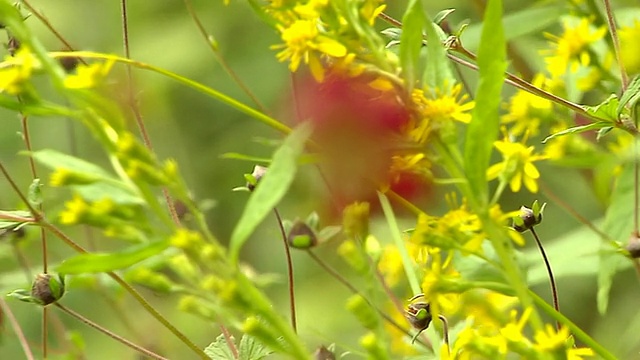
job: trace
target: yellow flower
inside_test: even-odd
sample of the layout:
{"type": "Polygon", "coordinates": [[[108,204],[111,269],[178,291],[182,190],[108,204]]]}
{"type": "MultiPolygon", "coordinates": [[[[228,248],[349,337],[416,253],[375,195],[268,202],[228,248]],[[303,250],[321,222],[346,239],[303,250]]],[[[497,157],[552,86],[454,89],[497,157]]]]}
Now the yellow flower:
{"type": "Polygon", "coordinates": [[[39,63],[33,56],[27,46],[22,46],[17,52],[14,57],[7,56],[2,64],[0,64],[0,92],[5,92],[11,95],[17,95],[23,90],[23,84],[29,80],[34,69],[41,67],[39,63]]]}
{"type": "Polygon", "coordinates": [[[425,299],[430,305],[430,313],[435,318],[441,314],[450,314],[455,312],[459,306],[459,294],[450,292],[447,283],[459,277],[459,273],[452,267],[453,252],[450,252],[443,261],[442,254],[437,248],[430,249],[431,260],[430,271],[427,271],[422,282],[422,289],[425,299]]]}
{"type": "Polygon", "coordinates": [[[640,43],[638,40],[640,37],[640,20],[635,19],[632,26],[626,26],[621,28],[618,34],[620,42],[620,55],[626,71],[630,74],[635,74],[640,73],[640,43]]]}
{"type": "Polygon", "coordinates": [[[76,74],[68,75],[64,80],[64,86],[71,89],[83,89],[97,87],[109,73],[116,60],[108,60],[103,63],[94,63],[90,65],[80,65],[77,67],[76,74]]]}
{"type": "Polygon", "coordinates": [[[381,13],[385,10],[387,4],[379,5],[383,1],[377,0],[366,0],[362,6],[360,10],[361,15],[369,24],[369,25],[373,26],[376,18],[381,13]]]}
{"type": "Polygon", "coordinates": [[[606,27],[603,26],[593,30],[591,26],[591,20],[586,18],[581,18],[578,24],[575,26],[570,25],[568,21],[563,22],[564,33],[559,37],[551,34],[544,34],[553,41],[554,47],[549,53],[552,54],[544,59],[547,64],[547,68],[553,77],[558,77],[565,73],[568,67],[571,72],[576,72],[580,65],[585,67],[589,65],[591,61],[589,51],[589,46],[602,38],[606,32],[606,27]]]}
{"type": "MultiPolygon", "coordinates": [[[[523,134],[528,131],[533,136],[538,134],[541,121],[548,118],[552,113],[552,103],[548,100],[523,90],[519,90],[510,100],[507,106],[509,112],[501,118],[502,122],[506,124],[513,124],[509,132],[517,136],[523,134]]],[[[541,74],[537,74],[531,84],[539,88],[545,88],[545,77],[541,74]]]]}
{"type": "Polygon", "coordinates": [[[584,356],[594,356],[593,350],[586,348],[575,348],[570,346],[570,342],[566,341],[570,338],[569,329],[563,326],[558,332],[551,324],[546,324],[544,330],[540,331],[535,334],[535,341],[534,348],[539,352],[554,355],[554,358],[562,358],[570,360],[582,360],[584,356]]]}
{"type": "Polygon", "coordinates": [[[504,140],[494,142],[494,145],[503,157],[503,161],[493,165],[487,169],[487,180],[491,180],[500,177],[502,181],[508,182],[512,191],[516,192],[520,191],[523,181],[525,186],[530,192],[535,193],[538,191],[537,179],[541,176],[533,162],[547,158],[543,155],[534,155],[534,146],[527,147],[524,143],[526,136],[523,139],[523,143],[513,143],[506,134],[504,140]]]}
{"type": "Polygon", "coordinates": [[[462,89],[462,84],[456,84],[446,92],[436,89],[432,92],[435,96],[431,98],[426,97],[423,90],[415,89],[412,94],[413,101],[416,105],[420,114],[425,118],[435,122],[444,122],[454,120],[464,123],[469,123],[471,120],[471,114],[468,113],[475,105],[474,101],[468,101],[469,97],[466,93],[460,96],[462,89]]]}
{"type": "Polygon", "coordinates": [[[276,55],[279,61],[290,61],[289,68],[292,72],[296,71],[302,61],[309,66],[311,72],[315,79],[320,82],[324,79],[324,68],[320,59],[320,55],[327,55],[331,57],[340,58],[347,55],[347,48],[338,41],[326,35],[320,33],[317,22],[312,20],[297,20],[288,27],[278,26],[284,44],[275,45],[270,48],[275,49],[284,49],[276,55]]]}
{"type": "Polygon", "coordinates": [[[59,217],[62,224],[69,225],[80,223],[90,210],[90,205],[86,202],[80,196],[76,194],[73,199],[65,203],[65,210],[60,213],[59,217]]]}
{"type": "Polygon", "coordinates": [[[401,255],[397,247],[390,245],[386,245],[383,249],[378,265],[378,269],[380,273],[384,278],[386,283],[390,288],[396,286],[404,273],[404,269],[401,255]]]}

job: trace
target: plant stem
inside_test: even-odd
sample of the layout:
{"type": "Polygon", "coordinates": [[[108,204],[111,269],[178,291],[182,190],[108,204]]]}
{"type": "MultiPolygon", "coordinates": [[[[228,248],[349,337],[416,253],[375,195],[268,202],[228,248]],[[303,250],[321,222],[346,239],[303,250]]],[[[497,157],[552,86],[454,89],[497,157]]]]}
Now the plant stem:
{"type": "Polygon", "coordinates": [[[529,290],[529,295],[533,300],[533,302],[550,316],[564,325],[572,332],[576,339],[580,340],[602,358],[609,360],[616,360],[618,358],[612,354],[600,344],[593,339],[585,332],[582,329],[561,313],[552,308],[548,303],[533,291],[529,290]]]}
{"type": "MultiPolygon", "coordinates": [[[[557,287],[551,266],[545,251],[539,238],[533,226],[530,230],[542,255],[549,278],[554,308],[556,311],[560,312],[558,294],[557,287]]],[[[560,329],[560,323],[556,321],[556,326],[559,331],[560,329]]]]}
{"type": "Polygon", "coordinates": [[[291,323],[293,330],[297,333],[296,311],[295,300],[295,294],[293,264],[291,256],[290,248],[287,239],[287,235],[285,231],[283,222],[278,210],[275,208],[273,208],[278,223],[284,245],[286,261],[287,265],[288,281],[288,287],[290,306],[290,311],[291,323]]]}
{"type": "Polygon", "coordinates": [[[119,342],[129,347],[146,356],[159,360],[169,360],[165,358],[130,341],[125,338],[118,335],[95,323],[76,312],[68,308],[57,302],[53,304],[64,312],[89,326],[97,330],[119,342]]]}
{"type": "Polygon", "coordinates": [[[10,308],[6,302],[3,297],[0,296],[0,309],[2,313],[8,320],[19,341],[27,360],[33,360],[35,359],[32,352],[28,342],[18,322],[10,308]]]}

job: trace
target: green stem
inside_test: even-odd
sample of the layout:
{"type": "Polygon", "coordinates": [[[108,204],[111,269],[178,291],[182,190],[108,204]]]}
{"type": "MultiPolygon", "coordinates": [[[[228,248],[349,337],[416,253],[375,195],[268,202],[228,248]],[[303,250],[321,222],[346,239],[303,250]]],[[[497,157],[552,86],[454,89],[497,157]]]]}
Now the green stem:
{"type": "Polygon", "coordinates": [[[413,264],[402,238],[401,231],[398,226],[392,207],[387,197],[383,193],[379,192],[378,193],[379,200],[381,205],[395,244],[401,255],[404,268],[406,275],[413,293],[415,295],[422,293],[421,287],[413,264]]]}
{"type": "Polygon", "coordinates": [[[603,359],[612,360],[619,359],[612,354],[605,348],[591,337],[578,326],[565,316],[556,310],[543,299],[531,290],[529,290],[529,295],[533,300],[533,302],[549,315],[566,326],[572,332],[575,337],[589,347],[603,359]]]}

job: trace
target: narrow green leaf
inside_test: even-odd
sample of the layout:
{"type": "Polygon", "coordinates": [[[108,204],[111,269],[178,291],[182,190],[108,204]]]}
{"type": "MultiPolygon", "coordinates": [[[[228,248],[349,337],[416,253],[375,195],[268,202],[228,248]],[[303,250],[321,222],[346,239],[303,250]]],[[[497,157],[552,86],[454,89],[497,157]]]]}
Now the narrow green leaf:
{"type": "Polygon", "coordinates": [[[63,261],[55,270],[62,274],[73,274],[94,273],[107,272],[125,268],[135,264],[160,253],[169,247],[169,240],[159,241],[139,245],[128,248],[121,252],[81,254],[63,261]]]}
{"type": "MultiPolygon", "coordinates": [[[[633,199],[634,195],[635,165],[630,162],[625,164],[622,173],[618,178],[611,196],[610,204],[606,212],[603,230],[612,240],[625,243],[632,234],[635,214],[633,199]]],[[[603,242],[600,247],[597,300],[598,310],[601,314],[605,314],[608,306],[609,294],[613,279],[621,262],[628,261],[624,256],[608,243],[603,242]]]]}
{"type": "Polygon", "coordinates": [[[44,150],[35,151],[27,154],[31,156],[34,160],[51,169],[59,169],[57,168],[67,169],[74,172],[90,174],[95,177],[104,178],[114,178],[101,167],[79,158],[66,154],[50,149],[42,149],[44,150]]]}
{"type": "Polygon", "coordinates": [[[279,149],[275,153],[270,167],[250,197],[241,217],[233,231],[230,242],[230,252],[232,261],[237,263],[240,249],[257,227],[279,202],[283,198],[294,178],[297,170],[297,160],[304,148],[305,143],[312,131],[310,124],[303,123],[290,134],[279,149]]]}
{"type": "Polygon", "coordinates": [[[400,62],[402,69],[402,75],[406,82],[409,93],[415,87],[418,80],[418,75],[422,70],[420,64],[420,54],[423,43],[423,30],[427,22],[427,19],[422,4],[421,0],[411,0],[403,17],[403,27],[400,39],[400,48],[399,52],[400,62]]]}
{"type": "Polygon", "coordinates": [[[446,92],[444,86],[452,86],[455,80],[451,70],[444,45],[439,32],[443,33],[441,29],[435,24],[430,22],[426,24],[427,44],[427,60],[423,77],[423,88],[432,90],[438,88],[446,92]]]}
{"type": "MultiPolygon", "coordinates": [[[[533,7],[506,15],[502,20],[505,29],[510,29],[505,35],[507,41],[529,34],[537,34],[550,25],[558,23],[558,17],[566,12],[566,9],[562,6],[555,5],[546,7],[533,7]]],[[[472,50],[477,49],[480,42],[481,30],[481,24],[476,23],[468,26],[461,37],[461,39],[465,47],[472,50]]]]}
{"type": "Polygon", "coordinates": [[[492,146],[498,135],[500,121],[498,114],[501,101],[501,92],[506,66],[506,48],[504,34],[504,30],[502,26],[502,0],[490,0],[487,4],[478,56],[479,74],[480,78],[476,93],[476,105],[472,114],[472,119],[467,129],[464,159],[465,170],[472,192],[476,195],[476,199],[479,204],[486,204],[488,200],[488,185],[486,179],[486,170],[489,164],[492,146]]]}
{"type": "Polygon", "coordinates": [[[22,221],[18,221],[17,219],[23,218],[30,219],[32,216],[29,211],[15,210],[17,211],[0,211],[0,216],[5,217],[0,219],[0,230],[5,229],[13,229],[20,225],[25,223],[22,221]],[[11,220],[11,219],[16,217],[16,221],[11,220]]]}
{"type": "Polygon", "coordinates": [[[622,95],[619,102],[618,106],[616,110],[618,117],[623,111],[625,106],[628,104],[630,108],[633,108],[640,99],[640,75],[636,75],[632,80],[626,90],[622,95]]]}
{"type": "Polygon", "coordinates": [[[562,136],[569,134],[580,133],[592,130],[602,129],[605,128],[610,127],[611,123],[606,121],[598,121],[593,123],[585,125],[577,126],[566,129],[553,134],[546,137],[542,142],[545,143],[550,140],[557,137],[562,136]]]}
{"type": "Polygon", "coordinates": [[[443,10],[436,14],[433,21],[435,24],[439,24],[444,20],[445,20],[448,15],[455,11],[455,9],[451,8],[443,10]]]}
{"type": "Polygon", "coordinates": [[[70,187],[87,201],[97,201],[107,197],[117,204],[122,205],[143,205],[147,202],[129,186],[123,182],[114,179],[113,181],[107,182],[97,182],[85,185],[74,185],[70,187]]]}

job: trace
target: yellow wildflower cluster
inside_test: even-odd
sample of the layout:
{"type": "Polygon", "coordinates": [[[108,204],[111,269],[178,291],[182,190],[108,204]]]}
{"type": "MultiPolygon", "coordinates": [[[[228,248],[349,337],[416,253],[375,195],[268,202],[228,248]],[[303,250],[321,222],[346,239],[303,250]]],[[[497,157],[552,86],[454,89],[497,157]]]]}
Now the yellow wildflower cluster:
{"type": "Polygon", "coordinates": [[[640,73],[640,43],[638,40],[640,37],[640,20],[636,19],[631,26],[625,26],[621,28],[619,32],[620,48],[620,53],[621,59],[627,73],[631,75],[640,73]]]}
{"type": "Polygon", "coordinates": [[[567,359],[578,360],[595,355],[591,349],[573,347],[567,327],[557,330],[552,326],[547,324],[543,331],[537,331],[532,339],[528,338],[524,331],[532,310],[530,308],[525,310],[519,318],[515,310],[511,311],[509,321],[499,327],[487,326],[479,326],[473,318],[469,318],[465,328],[460,332],[452,345],[451,353],[440,358],[453,360],[480,359],[502,359],[516,356],[520,358],[543,359],[567,359]]]}
{"type": "MultiPolygon", "coordinates": [[[[510,125],[509,132],[515,136],[523,135],[527,132],[532,136],[538,135],[541,123],[545,120],[550,119],[553,115],[553,106],[551,101],[523,90],[518,90],[514,96],[512,96],[507,106],[508,113],[502,116],[502,123],[510,125]]],[[[546,80],[543,74],[537,74],[532,82],[533,86],[546,90],[546,80]]]]}
{"type": "Polygon", "coordinates": [[[15,56],[7,56],[4,61],[0,64],[0,92],[4,92],[11,95],[19,95],[23,90],[34,71],[40,68],[40,63],[33,55],[27,46],[23,46],[16,52],[15,56]]]}

